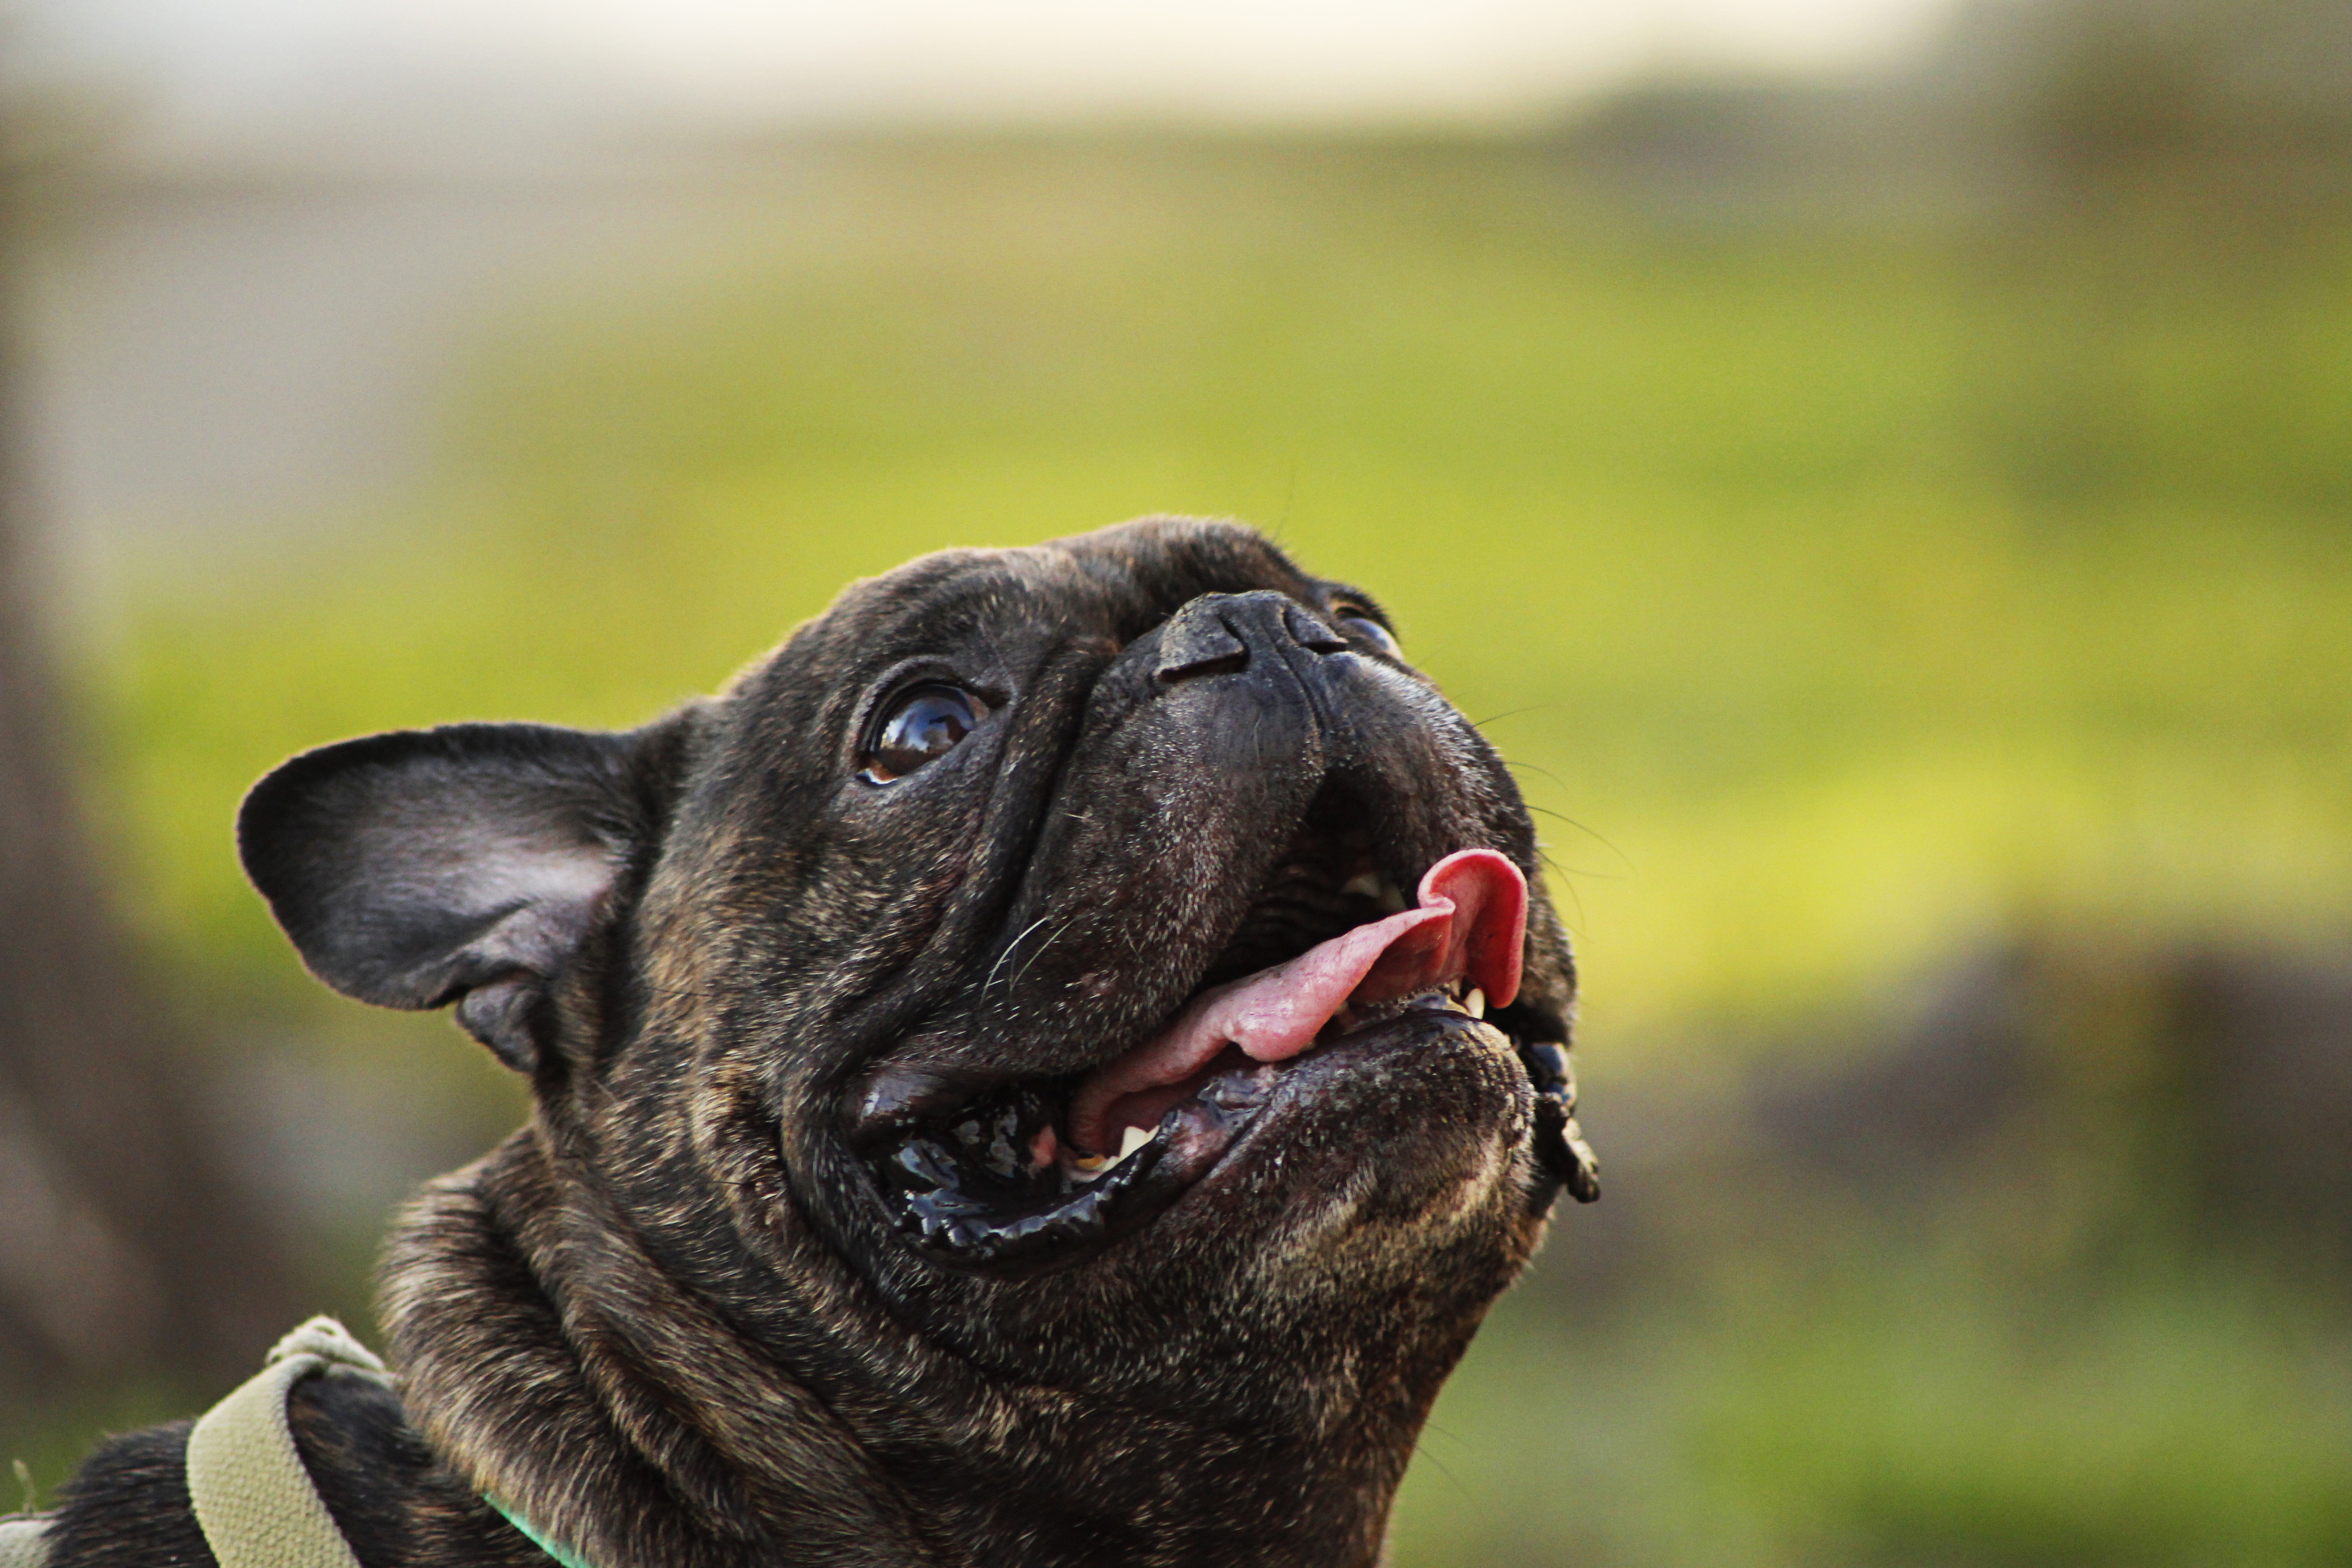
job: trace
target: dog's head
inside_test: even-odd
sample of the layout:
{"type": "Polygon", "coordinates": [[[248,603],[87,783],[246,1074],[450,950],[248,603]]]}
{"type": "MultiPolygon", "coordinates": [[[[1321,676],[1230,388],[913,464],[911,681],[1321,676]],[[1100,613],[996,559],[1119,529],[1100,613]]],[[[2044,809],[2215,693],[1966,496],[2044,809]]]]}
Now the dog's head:
{"type": "Polygon", "coordinates": [[[1026,550],[946,552],[857,585],[718,698],[625,735],[488,724],[375,736],[299,756],[256,787],[239,825],[247,868],[316,973],[348,994],[400,1007],[442,1006],[532,1083],[552,1164],[632,1231],[658,1267],[843,1401],[923,1403],[903,1380],[939,1352],[990,1379],[1148,1410],[1192,1409],[1234,1431],[1258,1421],[1410,1434],[1486,1305],[1528,1258],[1559,1185],[1592,1192],[1564,1070],[1573,987],[1568,943],[1538,885],[1530,819],[1500,758],[1409,663],[1367,595],[1302,573],[1259,534],[1232,524],[1155,519],[1026,550]]]}

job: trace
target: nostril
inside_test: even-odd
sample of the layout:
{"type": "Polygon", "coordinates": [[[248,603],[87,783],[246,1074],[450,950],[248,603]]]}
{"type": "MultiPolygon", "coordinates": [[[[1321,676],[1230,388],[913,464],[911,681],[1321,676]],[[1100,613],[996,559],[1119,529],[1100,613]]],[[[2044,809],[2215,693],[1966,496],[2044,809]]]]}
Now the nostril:
{"type": "Polygon", "coordinates": [[[1196,603],[1172,619],[1163,632],[1156,678],[1162,682],[1171,684],[1188,679],[1245,669],[1250,662],[1248,647],[1212,608],[1196,603]]]}

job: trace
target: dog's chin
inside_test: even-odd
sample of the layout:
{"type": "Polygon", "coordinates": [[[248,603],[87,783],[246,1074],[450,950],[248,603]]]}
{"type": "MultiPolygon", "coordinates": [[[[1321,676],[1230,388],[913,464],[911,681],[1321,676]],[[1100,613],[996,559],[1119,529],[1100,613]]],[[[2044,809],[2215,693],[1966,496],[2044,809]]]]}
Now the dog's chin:
{"type": "Polygon", "coordinates": [[[1378,1219],[1430,1232],[1430,1244],[1500,1186],[1551,1188],[1531,1156],[1535,1096],[1528,1075],[1507,1035],[1455,1007],[1428,997],[1396,1015],[1338,1035],[1317,1049],[1276,1068],[1234,1069],[1232,1094],[1251,1100],[1215,1137],[1192,1139],[1197,1114],[1189,1101],[1170,1115],[1180,1123],[1169,1140],[1180,1178],[1191,1176],[1174,1199],[1131,1238],[1139,1249],[1186,1247],[1237,1231],[1254,1242],[1275,1231],[1297,1246],[1378,1219]]]}

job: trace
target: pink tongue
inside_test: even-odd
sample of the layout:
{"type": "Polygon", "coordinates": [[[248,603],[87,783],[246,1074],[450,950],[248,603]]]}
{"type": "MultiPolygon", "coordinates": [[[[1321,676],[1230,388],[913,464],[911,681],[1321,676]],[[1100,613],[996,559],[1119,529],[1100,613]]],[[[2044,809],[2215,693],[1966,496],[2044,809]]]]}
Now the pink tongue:
{"type": "Polygon", "coordinates": [[[1307,1050],[1326,1024],[1345,1008],[1361,1009],[1465,979],[1485,992],[1489,1005],[1508,1005],[1518,987],[1527,898],[1525,879],[1509,859],[1489,849],[1458,851],[1429,868],[1418,889],[1419,906],[1335,937],[1285,963],[1196,996],[1162,1034],[1102,1068],[1082,1084],[1070,1103],[1068,1133],[1080,1150],[1114,1151],[1124,1125],[1153,1126],[1173,1098],[1150,1093],[1184,1084],[1232,1045],[1258,1062],[1280,1062],[1307,1050]]]}

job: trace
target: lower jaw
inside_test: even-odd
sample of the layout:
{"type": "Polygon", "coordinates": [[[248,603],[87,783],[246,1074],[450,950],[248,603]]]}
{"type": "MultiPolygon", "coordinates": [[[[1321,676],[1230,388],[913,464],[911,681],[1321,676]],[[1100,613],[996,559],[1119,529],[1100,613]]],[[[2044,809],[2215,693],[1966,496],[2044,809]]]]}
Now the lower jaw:
{"type": "Polygon", "coordinates": [[[1559,1163],[1544,1155],[1545,1131],[1565,1118],[1544,1115],[1548,1077],[1556,1080],[1557,1047],[1527,1047],[1454,1009],[1432,1005],[1366,1026],[1280,1065],[1219,1064],[1194,1092],[1165,1112],[1150,1140],[1090,1182],[1048,1172],[1028,1173],[1006,1173],[1000,1180],[975,1179],[971,1164],[953,1152],[952,1133],[915,1134],[873,1163],[883,1201],[905,1236],[929,1257],[960,1267],[1018,1275],[1069,1265],[1149,1225],[1228,1164],[1250,1158],[1249,1134],[1270,1112],[1312,1098],[1331,1069],[1343,1070],[1351,1058],[1426,1047],[1432,1029],[1474,1028],[1515,1051],[1538,1091],[1537,1154],[1547,1168],[1559,1163]]]}

